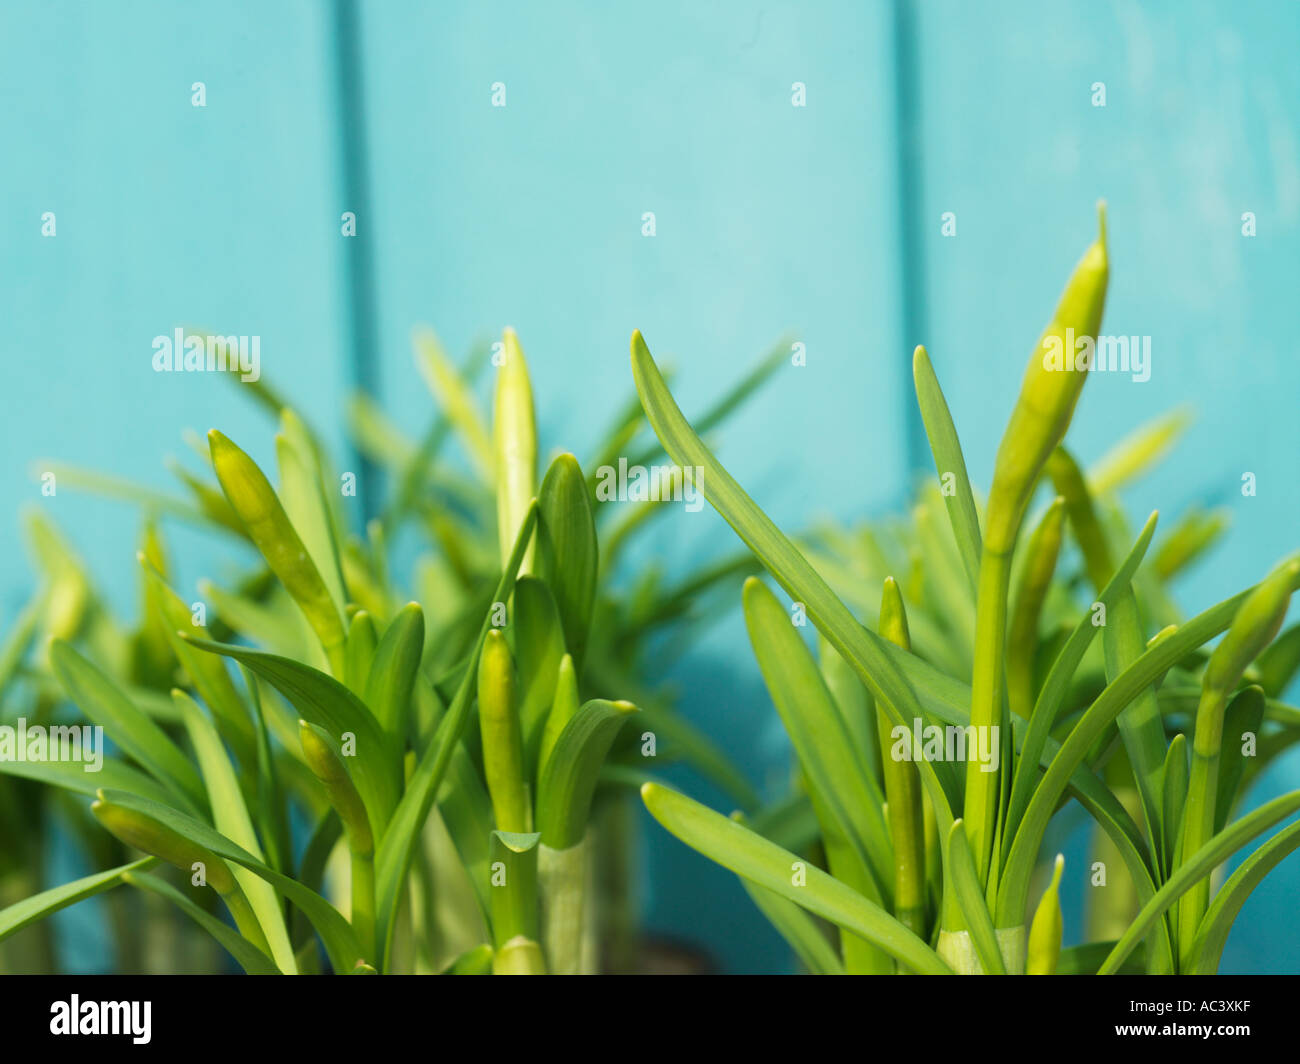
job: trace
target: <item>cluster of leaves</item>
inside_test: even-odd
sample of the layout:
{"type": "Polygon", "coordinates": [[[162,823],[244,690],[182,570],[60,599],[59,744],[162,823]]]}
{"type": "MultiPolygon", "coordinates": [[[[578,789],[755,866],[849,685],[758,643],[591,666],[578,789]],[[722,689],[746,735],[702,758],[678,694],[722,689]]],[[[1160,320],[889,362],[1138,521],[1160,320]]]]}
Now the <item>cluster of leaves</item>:
{"type": "Polygon", "coordinates": [[[1276,639],[1300,573],[1300,560],[1286,559],[1259,584],[1186,620],[1177,614],[1163,586],[1213,534],[1211,518],[1184,523],[1145,564],[1157,515],[1131,538],[1109,494],[1172,430],[1161,423],[1086,478],[1061,445],[1088,370],[1049,371],[1040,356],[1050,339],[1097,336],[1109,270],[1103,234],[1081,261],[1031,362],[998,456],[987,507],[977,508],[950,413],[924,348],[917,348],[913,378],[940,485],[893,542],[874,535],[843,555],[867,566],[849,571],[833,551],[801,553],[723,468],[682,415],[639,333],[632,340],[632,368],[648,418],[674,460],[705,469],[705,495],[817,629],[823,642],[820,666],[775,595],[755,578],[745,585],[744,606],[754,653],[797,756],[806,799],[749,819],[724,816],[653,782],[641,791],[647,808],[674,835],[741,877],[760,906],[814,972],[1213,972],[1242,903],[1264,876],[1300,843],[1300,822],[1282,828],[1250,854],[1211,899],[1210,875],[1229,857],[1300,810],[1300,790],[1232,819],[1244,787],[1267,759],[1296,740],[1300,715],[1278,699],[1300,660],[1297,628],[1276,639]],[[1090,815],[1127,871],[1136,897],[1116,936],[1062,951],[1061,859],[1030,921],[1029,885],[1052,820],[1073,799],[1090,815]],[[898,737],[935,729],[964,737],[966,766],[914,749],[898,737]],[[859,603],[874,633],[832,589],[814,561],[849,591],[865,576],[884,588],[879,611],[859,603]],[[1075,577],[1054,577],[1067,521],[1093,591],[1081,602],[1075,577]],[[1019,536],[1029,505],[1047,480],[1055,495],[1029,536],[1019,536]],[[809,858],[808,835],[818,840],[825,869],[809,858]],[[815,916],[840,929],[837,950],[815,916]],[[936,524],[940,502],[952,531],[945,539],[936,524]]]}
{"type": "MultiPolygon", "coordinates": [[[[1044,507],[1013,575],[1006,657],[1007,696],[1012,713],[1027,720],[1052,665],[1081,615],[1092,610],[1094,623],[1105,626],[1106,610],[1096,604],[1117,556],[1135,537],[1117,493],[1161,461],[1191,421],[1179,410],[1153,420],[1122,440],[1082,474],[1064,447],[1053,454],[1045,471],[1058,496],[1044,507]]],[[[898,572],[907,593],[911,651],[950,675],[964,677],[972,672],[974,603],[954,536],[944,515],[944,485],[927,479],[904,516],[870,522],[848,529],[827,522],[803,551],[827,582],[844,589],[844,600],[868,625],[877,626],[880,604],[862,590],[881,587],[898,572]]],[[[1231,760],[1222,770],[1218,817],[1222,820],[1268,766],[1300,740],[1300,710],[1281,701],[1300,664],[1300,626],[1292,626],[1247,667],[1242,680],[1263,695],[1241,702],[1225,722],[1225,756],[1231,760]]],[[[1191,507],[1165,535],[1156,537],[1149,562],[1133,574],[1132,585],[1140,616],[1157,632],[1186,620],[1177,603],[1177,583],[1217,545],[1229,525],[1226,510],[1191,507]]],[[[1137,912],[1138,897],[1118,852],[1095,824],[1094,857],[1108,868],[1107,889],[1086,891],[1086,934],[1116,938],[1137,912]]],[[[1154,691],[1168,737],[1191,734],[1208,654],[1199,650],[1174,666],[1154,691]]],[[[1106,666],[1100,641],[1091,643],[1066,689],[1051,737],[1059,743],[1106,685],[1106,666]]],[[[1138,786],[1126,757],[1115,757],[1117,730],[1113,727],[1090,763],[1133,816],[1141,816],[1138,786]]],[[[822,646],[821,669],[833,691],[842,666],[830,648],[822,646]]],[[[869,763],[879,768],[883,751],[872,728],[865,733],[869,763]]]]}
{"type": "MultiPolygon", "coordinates": [[[[362,537],[351,533],[337,474],[318,435],[265,384],[244,385],[277,419],[278,491],[243,450],[213,430],[201,475],[176,467],[189,498],[165,496],[77,470],[56,467],[60,486],[80,486],[140,503],[148,514],[140,555],[144,616],[130,631],[115,622],[81,565],[39,511],[31,519],[43,585],[0,649],[4,718],[100,724],[117,750],[95,774],[68,760],[2,760],[3,806],[17,827],[3,855],[19,871],[33,868],[43,801],[69,794],[93,797],[92,808],[60,808],[93,860],[116,867],[27,897],[0,911],[0,940],[76,902],[125,884],[176,905],[250,972],[313,972],[321,968],[320,945],[333,971],[583,971],[595,968],[590,831],[593,797],[647,779],[628,717],[638,711],[661,756],[686,758],[745,805],[755,800],[742,776],[643,679],[648,640],[689,620],[694,596],[746,569],[748,560],[730,561],[672,587],[650,572],[628,593],[607,580],[618,552],[658,509],[644,505],[596,538],[611,519],[573,455],[556,456],[539,484],[532,387],[518,338],[508,329],[498,351],[493,413],[485,418],[474,401],[473,374],[454,367],[429,332],[417,333],[417,359],[441,407],[421,442],[413,446],[366,400],[354,401],[351,421],[360,448],[385,464],[393,491],[362,537]],[[200,585],[215,620],[174,591],[158,525],[160,516],[218,529],[255,550],[257,564],[232,586],[200,585]],[[415,565],[415,600],[405,603],[390,568],[391,543],[408,524],[424,530],[433,546],[415,565]],[[463,443],[477,475],[464,478],[439,456],[450,438],[463,443]],[[178,883],[155,870],[162,860],[188,876],[178,883]]],[[[595,469],[634,442],[644,423],[631,403],[596,455],[595,469]]],[[[736,408],[775,368],[769,357],[714,410],[714,424],[736,408]]]]}

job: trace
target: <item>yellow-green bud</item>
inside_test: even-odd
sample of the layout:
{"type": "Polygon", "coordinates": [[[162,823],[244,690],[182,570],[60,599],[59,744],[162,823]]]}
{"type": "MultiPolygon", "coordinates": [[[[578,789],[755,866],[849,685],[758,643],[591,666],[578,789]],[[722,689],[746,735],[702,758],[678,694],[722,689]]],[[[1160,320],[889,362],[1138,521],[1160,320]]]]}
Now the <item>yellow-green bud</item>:
{"type": "MultiPolygon", "coordinates": [[[[537,490],[537,440],[532,389],[526,362],[515,331],[508,327],[504,332],[504,361],[497,371],[493,416],[493,433],[496,458],[498,528],[502,565],[508,562],[520,527],[537,490]]],[[[529,544],[519,574],[532,572],[533,547],[529,544]]]]}
{"type": "Polygon", "coordinates": [[[233,874],[223,860],[209,850],[187,838],[166,825],[143,813],[106,800],[101,792],[91,807],[92,813],[108,831],[125,844],[165,861],[188,873],[193,871],[195,865],[201,865],[206,883],[224,897],[238,889],[233,874]]]}
{"type": "Polygon", "coordinates": [[[894,578],[891,576],[886,578],[883,585],[878,628],[882,638],[905,650],[910,650],[910,636],[905,607],[899,587],[894,578]]]}
{"type": "Polygon", "coordinates": [[[1108,279],[1108,264],[1104,205],[1099,205],[1099,238],[1087,250],[1071,276],[1052,319],[1030,359],[1016,403],[998,451],[987,510],[985,546],[999,555],[1011,552],[1026,507],[1047,458],[1064,437],[1090,367],[1103,310],[1108,279]]]}
{"type": "Polygon", "coordinates": [[[348,836],[350,848],[356,854],[363,856],[373,854],[373,834],[364,804],[340,756],[324,730],[300,718],[299,723],[299,736],[306,764],[323,786],[331,804],[337,812],[348,836]]]}
{"type": "Polygon", "coordinates": [[[1242,604],[1222,641],[1210,656],[1203,677],[1203,689],[1224,692],[1231,691],[1247,668],[1276,635],[1285,618],[1292,590],[1300,575],[1300,561],[1288,560],[1277,567],[1252,591],[1242,604]]]}
{"type": "Polygon", "coordinates": [[[299,606],[329,656],[332,668],[341,679],[343,671],[343,648],[346,636],[339,610],[318,570],[269,481],[249,456],[216,429],[208,433],[214,469],[223,491],[269,566],[299,606]]]}
{"type": "Polygon", "coordinates": [[[1051,880],[1040,901],[1032,921],[1029,934],[1027,952],[1026,975],[1048,975],[1055,974],[1060,954],[1063,930],[1063,917],[1059,897],[1059,887],[1064,861],[1063,855],[1057,854],[1051,880]]]}
{"type": "Polygon", "coordinates": [[[516,701],[514,666],[504,635],[497,629],[489,629],[478,666],[477,683],[478,708],[483,752],[484,771],[493,808],[497,829],[504,832],[525,833],[530,829],[523,763],[522,736],[516,701]]]}

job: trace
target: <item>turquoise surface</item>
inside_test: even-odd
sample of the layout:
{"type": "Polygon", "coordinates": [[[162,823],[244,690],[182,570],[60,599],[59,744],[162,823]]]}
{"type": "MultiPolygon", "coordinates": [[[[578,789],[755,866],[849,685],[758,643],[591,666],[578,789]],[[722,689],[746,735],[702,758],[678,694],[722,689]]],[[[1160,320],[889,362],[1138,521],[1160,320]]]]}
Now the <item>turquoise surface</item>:
{"type": "MultiPolygon", "coordinates": [[[[43,499],[35,475],[53,458],[168,487],[161,456],[186,452],[183,432],[219,425],[261,461],[272,456],[271,431],[250,404],[199,374],[154,373],[152,339],[189,324],[261,338],[262,372],[341,443],[341,401],[354,381],[370,382],[401,425],[415,432],[430,409],[409,353],[412,326],[431,323],[454,353],[513,324],[533,366],[544,447],[586,451],[631,389],[626,346],[633,327],[676,366],[675,390],[686,413],[697,411],[783,334],[806,346],[807,366],[787,368],[718,438],[732,472],[783,526],[880,514],[902,505],[919,460],[908,369],[912,344],[927,343],[962,433],[974,481],[983,484],[1025,360],[1072,265],[1095,231],[1094,201],[1108,200],[1113,267],[1106,330],[1151,338],[1150,380],[1103,374],[1086,391],[1070,441],[1087,460],[1152,413],[1188,403],[1198,418],[1176,455],[1139,485],[1140,504],[1170,518],[1196,502],[1229,507],[1232,536],[1181,590],[1190,608],[1235,592],[1296,544],[1300,304],[1300,6],[1293,3],[1121,2],[494,3],[124,2],[13,2],[0,6],[0,330],[5,378],[0,390],[0,551],[20,550],[19,507],[42,506],[68,533],[124,614],[135,608],[135,522],[129,507],[65,492],[43,499]],[[357,212],[357,238],[341,235],[345,211],[357,212]],[[1241,496],[1242,473],[1256,474],[1257,495],[1241,496]],[[44,212],[54,212],[57,236],[42,236],[44,212]]],[[[661,932],[704,940],[727,970],[773,970],[789,959],[731,879],[652,827],[643,840],[646,917],[661,932]]],[[[733,615],[674,670],[692,716],[741,757],[755,783],[779,789],[789,754],[733,615]]],[[[1246,908],[1224,958],[1226,970],[1295,971],[1300,931],[1292,919],[1300,859],[1277,869],[1246,908]]],[[[708,510],[663,521],[650,554],[672,568],[732,550],[732,533],[708,510]]],[[[202,534],[172,533],[185,586],[225,564],[202,534]]],[[[31,587],[16,559],[0,572],[0,626],[9,624],[31,587]]],[[[1256,801],[1300,783],[1295,759],[1269,774],[1256,801]]]]}

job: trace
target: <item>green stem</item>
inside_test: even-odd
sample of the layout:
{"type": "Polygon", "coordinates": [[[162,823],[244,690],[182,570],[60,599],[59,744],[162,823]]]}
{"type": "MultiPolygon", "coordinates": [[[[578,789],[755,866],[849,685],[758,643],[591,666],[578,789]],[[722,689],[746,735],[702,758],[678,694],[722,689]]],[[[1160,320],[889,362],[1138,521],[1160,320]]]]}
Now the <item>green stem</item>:
{"type": "Polygon", "coordinates": [[[521,936],[517,936],[506,942],[493,953],[493,975],[546,975],[546,968],[542,950],[538,943],[521,936]]]}
{"type": "MultiPolygon", "coordinates": [[[[1011,550],[1002,553],[991,549],[986,541],[981,557],[978,584],[971,708],[972,742],[978,743],[981,734],[991,743],[994,727],[1000,725],[1002,714],[1005,640],[1011,559],[1011,550]]],[[[993,839],[995,834],[1000,778],[1007,767],[1000,765],[998,772],[987,772],[983,763],[968,752],[965,796],[963,815],[979,879],[983,884],[989,881],[993,839]]]]}
{"type": "Polygon", "coordinates": [[[1038,625],[1043,605],[1051,586],[1063,536],[1064,503],[1059,497],[1053,503],[1029,539],[1009,621],[1005,668],[1009,707],[1013,713],[1028,720],[1033,709],[1035,693],[1034,682],[1035,656],[1038,646],[1038,625]]]}
{"type": "MultiPolygon", "coordinates": [[[[874,878],[857,851],[842,836],[823,831],[823,839],[828,869],[833,877],[850,886],[876,904],[888,909],[888,903],[882,900],[874,878]]],[[[894,959],[873,943],[845,929],[840,929],[842,957],[847,974],[856,975],[892,974],[895,969],[894,959]]]]}
{"type": "MultiPolygon", "coordinates": [[[[1223,723],[1228,693],[1220,689],[1210,688],[1203,691],[1197,710],[1187,796],[1184,808],[1184,833],[1181,854],[1184,861],[1198,851],[1214,834],[1215,807],[1223,723]]],[[[1206,876],[1196,883],[1179,901],[1177,918],[1180,962],[1189,957],[1202,918],[1208,906],[1210,885],[1206,876]]]]}
{"type": "Polygon", "coordinates": [[[494,969],[498,974],[544,974],[546,967],[540,944],[540,918],[538,888],[538,866],[539,834],[509,833],[497,830],[492,833],[489,853],[491,874],[490,919],[495,950],[494,969]]]}
{"type": "MultiPolygon", "coordinates": [[[[920,774],[913,760],[893,758],[892,728],[884,715],[872,712],[877,725],[894,865],[894,912],[898,919],[919,937],[926,939],[925,881],[926,859],[920,774]]],[[[905,650],[910,650],[910,639],[904,603],[896,582],[891,577],[885,581],[880,610],[879,627],[881,636],[905,650]]]]}
{"type": "Polygon", "coordinates": [[[368,962],[373,963],[376,954],[375,917],[375,879],[373,853],[361,853],[353,851],[351,857],[351,922],[368,962]]]}
{"type": "MultiPolygon", "coordinates": [[[[886,756],[883,762],[888,809],[888,819],[894,854],[894,911],[897,918],[920,938],[926,938],[926,855],[920,774],[914,763],[886,756]]],[[[880,725],[882,749],[888,734],[888,723],[881,716],[880,725]]]]}
{"type": "MultiPolygon", "coordinates": [[[[936,948],[941,958],[959,975],[978,975],[985,973],[978,959],[971,935],[968,930],[951,931],[941,929],[936,948]]],[[[1027,938],[1025,926],[996,929],[996,936],[1005,969],[1008,974],[1024,974],[1026,966],[1027,938]]]]}
{"type": "Polygon", "coordinates": [[[552,974],[592,974],[583,971],[582,952],[586,894],[590,848],[587,838],[575,845],[559,851],[543,844],[538,849],[538,873],[541,896],[542,946],[552,974]]]}

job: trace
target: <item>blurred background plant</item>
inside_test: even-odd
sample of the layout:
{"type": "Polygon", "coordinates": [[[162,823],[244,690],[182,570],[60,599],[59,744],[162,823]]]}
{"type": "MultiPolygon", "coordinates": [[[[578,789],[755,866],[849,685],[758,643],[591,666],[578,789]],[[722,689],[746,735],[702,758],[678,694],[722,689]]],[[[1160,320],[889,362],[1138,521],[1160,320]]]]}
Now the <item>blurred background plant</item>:
{"type": "MultiPolygon", "coordinates": [[[[309,772],[336,758],[340,738],[293,722],[304,710],[293,694],[333,673],[414,756],[422,756],[475,657],[530,499],[540,496],[539,540],[522,560],[523,572],[514,593],[510,644],[488,642],[509,693],[487,698],[501,722],[514,720],[526,773],[514,783],[528,814],[501,820],[488,743],[471,729],[451,762],[448,780],[420,856],[414,939],[399,938],[397,963],[403,970],[439,970],[476,946],[491,912],[486,873],[491,826],[517,840],[529,836],[538,817],[541,843],[502,851],[540,866],[543,900],[550,875],[571,881],[579,899],[593,888],[582,968],[622,971],[707,964],[707,959],[646,938],[637,925],[628,805],[648,766],[682,760],[750,810],[759,800],[741,772],[677,711],[656,661],[699,634],[713,590],[733,584],[754,566],[743,554],[672,583],[654,566],[620,574],[622,552],[670,503],[598,501],[598,472],[626,461],[646,468],[662,458],[633,397],[617,414],[585,477],[572,456],[556,457],[539,489],[532,388],[514,331],[457,367],[429,329],[414,335],[415,361],[438,407],[418,442],[405,438],[374,403],[357,396],[348,407],[350,432],[388,492],[379,516],[354,530],[357,476],[337,470],[308,424],[268,384],[233,381],[275,420],[281,501],[309,558],[306,590],[281,551],[250,523],[268,507],[252,461],[217,432],[199,452],[200,471],[171,461],[179,491],[167,496],[90,471],[41,462],[61,488],[92,491],[142,508],[141,615],[134,624],[119,623],[95,591],[92,578],[39,509],[28,517],[41,590],[5,639],[1,690],[4,721],[104,721],[103,703],[126,702],[175,735],[192,704],[169,692],[179,684],[207,704],[236,763],[257,834],[234,839],[287,875],[305,848],[297,877],[312,890],[332,867],[331,893],[347,911],[352,886],[340,862],[348,846],[309,772]],[[186,601],[171,588],[161,526],[174,522],[210,525],[257,557],[224,582],[200,581],[198,600],[186,601]],[[564,727],[581,710],[594,741],[614,745],[593,797],[593,843],[587,845],[586,812],[569,827],[545,788],[544,764],[555,747],[596,772],[605,758],[570,746],[564,727]],[[290,678],[233,648],[222,651],[270,681],[236,691],[225,670],[174,634],[193,625],[213,644],[249,644],[300,670],[290,678]],[[264,715],[274,743],[271,764],[293,802],[280,802],[260,786],[256,722],[264,715]],[[474,388],[486,365],[524,367],[512,377],[499,367],[493,412],[485,413],[474,388]],[[554,854],[582,845],[580,858],[557,872],[554,854]],[[635,702],[640,729],[616,727],[635,702]],[[64,666],[51,668],[49,646],[59,646],[64,666]],[[348,627],[327,638],[342,611],[348,627]],[[375,698],[394,702],[389,722],[375,698]],[[401,607],[408,586],[418,606],[401,607]]],[[[36,893],[40,855],[56,821],[96,868],[123,863],[126,856],[63,791],[38,786],[50,780],[86,794],[113,785],[93,775],[0,761],[10,832],[4,888],[10,902],[36,893]]],[[[113,892],[107,897],[119,970],[177,970],[212,964],[212,956],[185,928],[176,934],[156,892],[113,892]]],[[[38,972],[58,966],[44,921],[2,943],[9,970],[38,972]]],[[[758,389],[785,357],[780,346],[737,383],[702,420],[718,427],[758,389]]],[[[575,940],[546,949],[576,970],[575,940]]],[[[110,725],[108,735],[138,764],[141,752],[110,725]]],[[[294,938],[295,953],[303,952],[305,925],[294,938]]]]}

